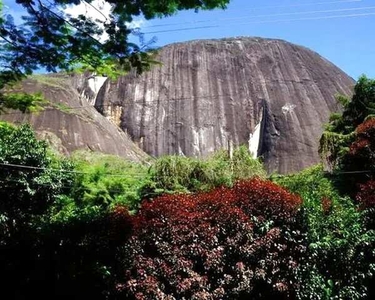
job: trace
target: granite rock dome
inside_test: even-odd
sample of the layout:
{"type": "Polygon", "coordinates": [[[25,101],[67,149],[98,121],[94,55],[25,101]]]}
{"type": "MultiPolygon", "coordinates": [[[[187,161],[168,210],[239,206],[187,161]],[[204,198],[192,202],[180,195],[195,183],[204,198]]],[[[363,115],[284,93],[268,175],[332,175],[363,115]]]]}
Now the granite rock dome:
{"type": "Polygon", "coordinates": [[[95,100],[95,107],[123,130],[147,153],[153,156],[172,154],[191,156],[205,156],[219,149],[226,148],[230,145],[247,144],[256,157],[262,157],[269,172],[290,173],[319,162],[318,151],[318,142],[324,126],[332,112],[341,110],[334,97],[337,93],[350,95],[355,81],[340,69],[316,53],[306,48],[282,40],[240,37],[216,40],[199,40],[169,45],[160,49],[158,60],[162,63],[140,76],[129,74],[114,81],[107,80],[101,88],[95,100]]]}

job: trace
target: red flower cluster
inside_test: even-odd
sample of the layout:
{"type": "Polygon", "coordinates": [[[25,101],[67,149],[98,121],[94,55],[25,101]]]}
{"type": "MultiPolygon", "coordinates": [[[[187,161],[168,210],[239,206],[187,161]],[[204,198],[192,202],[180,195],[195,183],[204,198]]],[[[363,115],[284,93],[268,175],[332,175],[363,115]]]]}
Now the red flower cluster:
{"type": "Polygon", "coordinates": [[[330,198],[324,197],[321,200],[321,204],[323,212],[326,214],[327,214],[331,211],[332,207],[332,200],[328,199],[330,198]]]}
{"type": "Polygon", "coordinates": [[[358,126],[356,129],[357,134],[360,135],[367,136],[365,135],[370,136],[375,133],[375,118],[371,118],[369,119],[358,126]]]}
{"type": "Polygon", "coordinates": [[[358,160],[358,162],[367,165],[371,164],[370,160],[374,158],[375,150],[375,119],[369,119],[363,123],[358,126],[356,130],[357,136],[356,140],[350,147],[350,156],[352,156],[354,160],[358,160]]]}
{"type": "Polygon", "coordinates": [[[195,299],[274,298],[292,298],[296,285],[293,274],[305,249],[302,235],[298,229],[296,219],[301,202],[299,197],[270,182],[257,179],[237,183],[233,188],[219,188],[210,192],[192,195],[167,195],[143,204],[139,214],[134,219],[134,232],[124,250],[129,255],[124,265],[127,270],[125,278],[117,285],[119,291],[134,299],[195,299]]]}
{"type": "Polygon", "coordinates": [[[354,196],[358,190],[358,185],[375,179],[375,119],[369,119],[358,126],[356,130],[356,139],[350,146],[350,150],[348,154],[344,156],[343,163],[343,170],[348,171],[356,171],[352,174],[345,174],[345,183],[347,187],[348,193],[354,196]]]}

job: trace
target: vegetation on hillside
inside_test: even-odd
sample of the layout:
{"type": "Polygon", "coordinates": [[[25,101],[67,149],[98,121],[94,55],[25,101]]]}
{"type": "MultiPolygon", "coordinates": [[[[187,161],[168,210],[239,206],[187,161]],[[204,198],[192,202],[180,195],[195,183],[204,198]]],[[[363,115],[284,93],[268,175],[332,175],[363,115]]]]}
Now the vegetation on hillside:
{"type": "Polygon", "coordinates": [[[158,63],[155,59],[156,53],[152,47],[155,38],[145,42],[144,37],[138,30],[133,28],[131,23],[135,18],[142,16],[147,19],[166,17],[172,15],[181,10],[211,10],[217,8],[225,8],[230,0],[170,0],[166,1],[152,0],[128,0],[120,1],[104,0],[100,5],[104,7],[95,7],[99,4],[91,0],[68,0],[36,1],[22,0],[14,1],[13,5],[18,7],[13,9],[21,15],[16,18],[4,9],[3,1],[0,1],[0,110],[19,108],[23,111],[37,107],[41,99],[37,94],[29,95],[21,93],[11,95],[3,92],[3,89],[20,81],[37,70],[44,69],[49,72],[64,71],[89,71],[115,78],[132,70],[139,74],[158,63]],[[79,15],[71,15],[66,12],[68,6],[73,7],[79,15]],[[131,35],[139,38],[139,43],[129,42],[131,35]],[[88,14],[87,5],[94,11],[94,15],[88,14]],[[80,5],[85,5],[86,9],[81,13],[80,5]],[[108,7],[109,13],[103,13],[108,7]],[[97,12],[102,16],[97,18],[97,12]]]}
{"type": "Polygon", "coordinates": [[[160,158],[148,164],[135,164],[113,156],[78,151],[70,160],[54,154],[43,141],[38,141],[28,125],[17,127],[4,123],[0,124],[0,255],[0,269],[4,295],[11,295],[12,299],[38,298],[43,299],[89,298],[94,299],[347,299],[372,299],[375,294],[374,284],[375,260],[375,188],[374,167],[375,123],[370,110],[357,112],[362,107],[371,107],[375,101],[374,81],[362,78],[358,83],[352,101],[346,100],[343,114],[333,117],[321,142],[330,141],[326,134],[351,136],[340,143],[329,143],[325,145],[336,156],[333,170],[328,171],[319,165],[296,174],[284,176],[273,175],[268,182],[260,162],[253,159],[245,147],[236,148],[231,158],[225,150],[203,160],[175,156],[160,158]]]}
{"type": "Polygon", "coordinates": [[[361,211],[353,200],[346,196],[340,196],[329,176],[324,172],[322,166],[318,165],[294,175],[284,176],[276,176],[273,180],[290,191],[299,194],[303,200],[301,211],[301,217],[306,236],[307,248],[304,261],[299,268],[297,274],[300,284],[298,295],[300,299],[363,299],[367,293],[368,281],[375,273],[374,254],[371,246],[375,241],[375,232],[365,226],[365,212],[361,211]]]}
{"type": "Polygon", "coordinates": [[[248,179],[257,176],[265,179],[266,173],[260,161],[252,158],[251,154],[245,146],[241,146],[233,150],[232,158],[230,157],[228,151],[222,150],[205,159],[201,159],[178,156],[167,156],[157,159],[150,168],[151,181],[144,189],[144,196],[147,197],[165,193],[186,193],[202,191],[206,191],[219,186],[232,186],[238,179],[248,179]]]}

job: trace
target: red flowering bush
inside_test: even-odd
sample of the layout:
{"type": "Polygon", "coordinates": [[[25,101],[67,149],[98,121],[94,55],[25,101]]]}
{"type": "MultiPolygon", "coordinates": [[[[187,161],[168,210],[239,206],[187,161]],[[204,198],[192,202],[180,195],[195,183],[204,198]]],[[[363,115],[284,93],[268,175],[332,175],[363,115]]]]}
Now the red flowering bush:
{"type": "Polygon", "coordinates": [[[299,231],[296,220],[301,203],[301,199],[271,182],[254,179],[249,181],[240,182],[232,188],[219,188],[210,192],[192,195],[167,195],[143,204],[139,214],[134,219],[134,233],[124,249],[127,256],[123,266],[127,270],[124,278],[117,283],[118,291],[133,299],[238,299],[293,298],[296,285],[294,273],[305,248],[302,235],[299,231]]]}
{"type": "Polygon", "coordinates": [[[348,171],[353,173],[344,174],[342,179],[343,183],[342,185],[345,192],[354,197],[358,191],[359,184],[364,183],[374,178],[375,173],[375,119],[370,119],[360,124],[356,129],[356,140],[349,146],[349,151],[343,158],[342,170],[346,172],[348,171]]]}
{"type": "Polygon", "coordinates": [[[362,208],[366,209],[367,208],[375,208],[375,181],[373,180],[366,182],[365,184],[361,184],[359,188],[359,192],[357,194],[356,199],[362,208]]]}
{"type": "Polygon", "coordinates": [[[350,147],[349,157],[352,161],[352,167],[357,168],[357,170],[364,170],[375,169],[375,119],[369,119],[357,127],[356,131],[357,137],[354,143],[350,147]]]}
{"type": "Polygon", "coordinates": [[[358,135],[362,135],[362,137],[366,137],[371,138],[375,133],[375,120],[374,118],[370,118],[361,124],[357,127],[356,131],[358,135]]]}

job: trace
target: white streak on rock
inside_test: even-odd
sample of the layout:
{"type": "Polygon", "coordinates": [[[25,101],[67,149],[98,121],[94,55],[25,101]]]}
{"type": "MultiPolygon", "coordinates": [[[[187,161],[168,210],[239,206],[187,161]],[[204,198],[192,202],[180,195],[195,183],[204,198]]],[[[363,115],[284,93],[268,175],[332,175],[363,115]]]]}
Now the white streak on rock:
{"type": "Polygon", "coordinates": [[[91,98],[90,96],[91,102],[90,104],[94,105],[96,100],[97,94],[98,94],[100,89],[103,85],[107,79],[107,77],[102,76],[98,76],[94,75],[88,79],[88,83],[89,87],[94,94],[95,96],[91,98]]]}
{"type": "Polygon", "coordinates": [[[257,125],[256,125],[253,133],[250,133],[249,138],[249,151],[252,155],[255,160],[257,158],[260,140],[261,129],[262,117],[260,121],[257,125]]]}
{"type": "Polygon", "coordinates": [[[288,113],[292,113],[293,111],[296,107],[296,105],[288,103],[286,103],[282,108],[282,112],[285,116],[288,113]]]}

